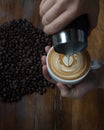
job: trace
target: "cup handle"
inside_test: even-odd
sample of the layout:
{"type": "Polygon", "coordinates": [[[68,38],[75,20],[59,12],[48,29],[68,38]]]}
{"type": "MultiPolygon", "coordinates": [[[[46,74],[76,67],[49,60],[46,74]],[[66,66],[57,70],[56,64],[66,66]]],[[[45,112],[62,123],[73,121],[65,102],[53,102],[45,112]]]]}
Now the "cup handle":
{"type": "Polygon", "coordinates": [[[95,60],[92,60],[91,63],[91,68],[89,69],[93,70],[100,69],[102,67],[103,63],[99,61],[95,60]]]}

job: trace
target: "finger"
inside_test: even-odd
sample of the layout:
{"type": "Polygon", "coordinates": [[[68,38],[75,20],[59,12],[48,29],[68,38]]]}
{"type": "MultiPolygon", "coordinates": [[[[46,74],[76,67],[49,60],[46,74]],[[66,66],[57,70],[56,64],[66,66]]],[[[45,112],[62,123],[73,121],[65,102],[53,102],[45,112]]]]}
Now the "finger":
{"type": "Polygon", "coordinates": [[[46,46],[45,48],[45,52],[48,53],[48,51],[49,51],[51,47],[50,46],[46,46]]]}
{"type": "Polygon", "coordinates": [[[68,10],[67,10],[64,12],[57,18],[49,24],[44,27],[44,32],[48,34],[52,34],[56,33],[66,26],[67,25],[77,17],[80,15],[75,9],[71,8],[68,10]]]}
{"type": "Polygon", "coordinates": [[[54,81],[51,77],[48,72],[47,67],[45,64],[42,68],[42,71],[44,76],[48,81],[52,83],[56,83],[56,81],[54,81]]]}
{"type": "Polygon", "coordinates": [[[44,14],[54,5],[55,1],[56,0],[46,0],[48,1],[44,2],[40,9],[40,15],[42,18],[44,14]]]}
{"type": "Polygon", "coordinates": [[[75,86],[77,87],[73,88],[73,97],[76,98],[80,98],[87,94],[89,92],[90,92],[95,89],[97,84],[95,82],[97,81],[93,81],[96,79],[93,80],[92,78],[90,79],[86,79],[84,80],[79,84],[75,86]],[[89,80],[89,81],[88,82],[88,80],[89,80]]]}
{"type": "Polygon", "coordinates": [[[42,0],[40,4],[40,10],[43,5],[47,0],[42,0]]]}
{"type": "Polygon", "coordinates": [[[86,84],[82,85],[84,84],[78,86],[74,86],[70,87],[70,88],[64,85],[65,84],[57,83],[57,85],[60,90],[61,96],[65,97],[74,98],[80,98],[90,91],[92,88],[88,86],[84,85],[86,84]]]}
{"type": "Polygon", "coordinates": [[[61,95],[61,96],[66,97],[70,97],[70,90],[69,92],[70,88],[69,88],[63,84],[62,83],[58,83],[56,84],[60,91],[61,95]]]}
{"type": "Polygon", "coordinates": [[[42,61],[42,65],[46,65],[46,56],[42,56],[41,61],[42,61]]]}
{"type": "Polygon", "coordinates": [[[47,13],[43,16],[42,23],[44,25],[46,25],[50,23],[51,22],[63,12],[65,11],[65,7],[60,1],[57,5],[57,2],[53,7],[48,10],[48,12],[45,12],[47,13]]]}
{"type": "MultiPolygon", "coordinates": [[[[45,55],[41,57],[42,65],[46,65],[46,56],[45,55]]],[[[45,50],[47,54],[50,48],[50,46],[46,46],[45,49],[45,50]]]]}
{"type": "Polygon", "coordinates": [[[97,77],[95,73],[90,73],[83,81],[73,87],[73,85],[71,90],[70,88],[69,95],[70,97],[75,98],[80,98],[87,94],[89,92],[90,92],[96,88],[97,88],[98,84],[97,77]]]}
{"type": "Polygon", "coordinates": [[[57,84],[57,85],[60,90],[62,96],[65,97],[76,98],[80,98],[87,94],[89,92],[90,92],[96,88],[97,88],[98,84],[98,81],[94,79],[97,79],[97,75],[94,73],[89,74],[81,83],[80,83],[76,85],[72,86],[69,88],[66,86],[62,84],[58,83],[57,84]]]}

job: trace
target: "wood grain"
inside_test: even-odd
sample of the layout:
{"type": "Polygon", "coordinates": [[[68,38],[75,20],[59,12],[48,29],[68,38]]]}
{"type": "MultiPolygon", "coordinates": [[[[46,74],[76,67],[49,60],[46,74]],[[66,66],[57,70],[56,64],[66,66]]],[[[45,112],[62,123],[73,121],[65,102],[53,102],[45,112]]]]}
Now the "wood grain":
{"type": "MultiPolygon", "coordinates": [[[[6,103],[0,102],[0,130],[104,130],[104,91],[100,90],[96,90],[84,96],[83,98],[79,99],[62,98],[58,89],[59,88],[54,88],[56,89],[48,89],[47,93],[42,96],[39,95],[35,93],[31,95],[24,96],[22,100],[16,103],[6,103]]],[[[41,0],[0,0],[0,24],[1,24],[9,20],[16,18],[26,18],[32,22],[37,28],[38,26],[39,28],[41,19],[39,16],[39,4],[41,0]]],[[[103,16],[104,8],[104,0],[100,0],[100,11],[98,23],[97,27],[95,28],[89,38],[88,43],[88,49],[92,57],[92,58],[96,58],[102,61],[104,61],[103,49],[104,47],[104,14],[103,16]]]]}

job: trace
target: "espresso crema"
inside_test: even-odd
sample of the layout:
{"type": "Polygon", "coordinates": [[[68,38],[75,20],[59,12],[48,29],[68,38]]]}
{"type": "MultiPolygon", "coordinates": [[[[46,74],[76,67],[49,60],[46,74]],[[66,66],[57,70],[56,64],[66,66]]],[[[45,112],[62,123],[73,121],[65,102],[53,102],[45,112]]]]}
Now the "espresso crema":
{"type": "Polygon", "coordinates": [[[57,76],[62,79],[67,80],[72,80],[77,79],[81,77],[89,70],[90,66],[90,57],[87,51],[86,50],[82,52],[75,54],[69,57],[69,61],[68,58],[68,57],[62,54],[60,54],[54,51],[54,49],[51,49],[50,53],[48,57],[48,64],[52,72],[57,76]]]}

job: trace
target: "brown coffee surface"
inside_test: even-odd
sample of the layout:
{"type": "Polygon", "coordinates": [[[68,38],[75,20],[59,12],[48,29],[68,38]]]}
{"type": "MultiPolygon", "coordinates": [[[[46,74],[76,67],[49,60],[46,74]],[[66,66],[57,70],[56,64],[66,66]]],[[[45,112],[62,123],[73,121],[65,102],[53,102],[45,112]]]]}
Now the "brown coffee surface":
{"type": "Polygon", "coordinates": [[[81,77],[89,70],[90,64],[90,57],[87,51],[88,50],[86,50],[82,52],[80,52],[71,56],[70,55],[69,62],[70,63],[67,63],[68,61],[66,56],[62,54],[60,54],[54,51],[54,49],[52,49],[49,55],[48,59],[48,63],[51,70],[55,75],[62,79],[67,80],[73,80],[81,77]]]}

